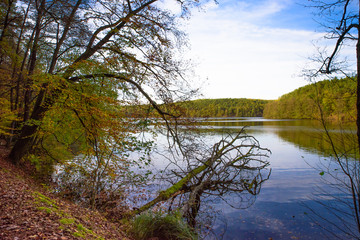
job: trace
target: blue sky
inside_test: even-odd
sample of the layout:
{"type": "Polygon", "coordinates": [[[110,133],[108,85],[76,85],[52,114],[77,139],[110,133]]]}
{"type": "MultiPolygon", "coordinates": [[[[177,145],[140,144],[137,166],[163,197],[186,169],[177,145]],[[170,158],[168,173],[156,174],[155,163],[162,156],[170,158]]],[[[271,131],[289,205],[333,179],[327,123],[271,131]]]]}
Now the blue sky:
{"type": "MultiPolygon", "coordinates": [[[[245,98],[276,99],[282,95],[309,83],[301,75],[302,70],[313,65],[308,59],[316,53],[315,45],[324,48],[328,43],[321,38],[326,34],[314,19],[316,17],[312,13],[316,9],[303,7],[303,4],[307,4],[308,0],[218,0],[218,4],[211,2],[205,6],[203,11],[194,10],[190,19],[186,24],[184,28],[189,35],[191,47],[188,56],[196,65],[194,69],[196,74],[195,81],[204,82],[202,89],[203,98],[245,98]]],[[[354,48],[344,48],[343,53],[353,60],[355,52],[354,48]]],[[[329,47],[329,52],[333,49],[329,47]]]]}
{"type": "Polygon", "coordinates": [[[304,7],[304,4],[307,4],[307,1],[303,1],[299,0],[298,1],[290,0],[254,0],[250,1],[232,0],[220,0],[218,5],[215,9],[227,11],[230,8],[237,9],[243,12],[247,12],[255,15],[253,19],[261,20],[261,24],[265,27],[275,27],[273,26],[284,28],[297,28],[305,30],[314,30],[314,24],[312,11],[315,11],[312,8],[304,7]],[[261,12],[257,14],[253,14],[257,12],[261,12]]]}

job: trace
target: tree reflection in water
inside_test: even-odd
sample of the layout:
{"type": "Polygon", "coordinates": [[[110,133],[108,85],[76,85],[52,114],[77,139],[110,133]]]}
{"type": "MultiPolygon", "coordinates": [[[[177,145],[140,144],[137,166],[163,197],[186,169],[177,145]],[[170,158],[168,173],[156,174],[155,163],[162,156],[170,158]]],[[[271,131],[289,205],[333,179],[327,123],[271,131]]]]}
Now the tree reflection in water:
{"type": "Polygon", "coordinates": [[[207,199],[221,199],[234,208],[246,208],[250,206],[255,202],[256,196],[260,193],[261,185],[269,178],[271,171],[268,167],[269,163],[267,160],[270,153],[270,149],[262,148],[257,140],[253,136],[246,134],[244,127],[240,132],[235,135],[230,134],[220,140],[211,147],[206,147],[204,140],[195,142],[193,137],[189,135],[181,137],[181,154],[172,153],[173,159],[167,169],[166,173],[161,178],[171,184],[169,188],[160,192],[156,198],[139,209],[137,213],[145,210],[160,202],[167,201],[167,206],[169,211],[180,211],[191,227],[197,226],[197,217],[200,210],[201,202],[207,199]]]}

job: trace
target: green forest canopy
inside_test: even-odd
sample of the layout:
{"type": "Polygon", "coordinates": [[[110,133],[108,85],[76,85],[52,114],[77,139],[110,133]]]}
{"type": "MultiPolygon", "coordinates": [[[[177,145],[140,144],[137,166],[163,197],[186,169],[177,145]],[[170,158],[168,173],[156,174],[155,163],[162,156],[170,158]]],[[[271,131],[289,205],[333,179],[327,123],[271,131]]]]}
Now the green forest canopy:
{"type": "Polygon", "coordinates": [[[267,118],[294,119],[318,119],[320,115],[320,107],[325,117],[335,120],[354,120],[356,115],[356,110],[355,106],[356,102],[356,77],[346,78],[341,79],[335,78],[331,80],[325,80],[304,86],[282,96],[277,100],[268,102],[264,109],[263,117],[267,118]]]}
{"type": "Polygon", "coordinates": [[[237,99],[231,98],[226,98],[222,99],[201,99],[190,101],[183,102],[178,105],[183,109],[185,117],[259,117],[263,116],[263,112],[265,105],[270,100],[249,99],[241,98],[237,99]]]}
{"type": "Polygon", "coordinates": [[[283,95],[277,100],[263,100],[257,99],[235,98],[211,99],[201,99],[183,102],[177,104],[183,113],[182,116],[189,117],[262,117],[276,119],[318,119],[320,114],[319,105],[325,116],[334,120],[338,119],[347,120],[351,120],[355,119],[356,110],[355,108],[356,100],[355,95],[356,85],[356,81],[353,76],[352,78],[345,78],[341,79],[335,78],[331,80],[326,80],[310,84],[283,95]]]}

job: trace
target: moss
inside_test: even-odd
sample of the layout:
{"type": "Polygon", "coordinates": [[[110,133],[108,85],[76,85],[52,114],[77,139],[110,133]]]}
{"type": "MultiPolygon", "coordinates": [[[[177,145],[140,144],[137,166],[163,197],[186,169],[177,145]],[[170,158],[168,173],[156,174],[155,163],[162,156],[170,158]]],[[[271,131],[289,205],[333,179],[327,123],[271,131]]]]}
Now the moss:
{"type": "Polygon", "coordinates": [[[44,207],[38,207],[38,210],[43,211],[44,211],[49,214],[53,212],[54,211],[50,208],[44,207]]]}
{"type": "Polygon", "coordinates": [[[56,215],[60,218],[59,223],[60,221],[61,226],[59,226],[59,229],[69,231],[73,236],[78,238],[93,239],[105,239],[99,236],[91,230],[85,227],[81,224],[77,224],[75,218],[61,210],[56,204],[56,202],[48,197],[38,192],[33,192],[33,195],[35,199],[35,204],[38,204],[37,209],[41,211],[44,211],[49,214],[52,213],[56,215]]]}
{"type": "MultiPolygon", "coordinates": [[[[210,160],[209,160],[202,165],[194,169],[179,181],[167,189],[159,193],[158,197],[144,205],[137,210],[133,211],[129,213],[128,217],[132,217],[136,214],[140,213],[148,209],[153,206],[158,202],[167,200],[174,194],[183,188],[192,178],[206,169],[208,165],[210,160]]],[[[219,152],[223,150],[222,148],[219,152]]]]}
{"type": "Polygon", "coordinates": [[[75,219],[71,218],[62,218],[61,220],[60,218],[60,223],[64,225],[68,225],[73,224],[75,223],[75,219]]]}
{"type": "Polygon", "coordinates": [[[209,160],[202,165],[194,169],[178,182],[176,183],[166,190],[161,192],[160,194],[161,194],[167,199],[173,194],[178,191],[195,176],[200,173],[206,169],[208,164],[209,164],[209,160]]]}
{"type": "Polygon", "coordinates": [[[61,210],[58,210],[56,211],[60,218],[61,217],[69,217],[70,215],[61,210]]]}
{"type": "Polygon", "coordinates": [[[88,240],[89,236],[95,237],[99,239],[99,235],[98,237],[92,230],[90,230],[82,225],[83,224],[77,224],[77,230],[79,230],[74,233],[75,234],[76,234],[80,237],[86,237],[88,240]]]}
{"type": "Polygon", "coordinates": [[[77,229],[80,231],[91,234],[93,234],[95,233],[91,230],[85,227],[81,224],[77,224],[77,229]]]}
{"type": "Polygon", "coordinates": [[[71,234],[76,237],[84,238],[86,234],[85,234],[82,232],[75,232],[71,234]]]}
{"type": "Polygon", "coordinates": [[[46,204],[47,205],[54,208],[58,209],[58,207],[54,201],[49,198],[38,192],[34,192],[34,195],[36,200],[46,204]]]}
{"type": "Polygon", "coordinates": [[[86,231],[89,230],[85,228],[82,224],[78,224],[77,227],[78,230],[81,231],[86,231]]]}
{"type": "Polygon", "coordinates": [[[60,223],[63,225],[61,229],[63,229],[66,227],[64,226],[70,227],[69,229],[70,231],[74,231],[72,234],[73,236],[83,238],[89,239],[90,236],[94,237],[92,239],[95,237],[98,238],[100,238],[91,230],[90,230],[82,225],[83,224],[76,224],[75,219],[73,218],[62,218],[61,220],[60,218],[60,223]],[[76,226],[76,229],[73,228],[76,226]]]}

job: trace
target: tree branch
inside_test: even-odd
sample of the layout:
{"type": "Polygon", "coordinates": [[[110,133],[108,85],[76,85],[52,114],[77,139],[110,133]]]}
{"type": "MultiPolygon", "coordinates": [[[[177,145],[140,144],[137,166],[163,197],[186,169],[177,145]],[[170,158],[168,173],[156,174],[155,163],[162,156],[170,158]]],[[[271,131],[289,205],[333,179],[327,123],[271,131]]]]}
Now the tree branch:
{"type": "Polygon", "coordinates": [[[339,37],[335,46],[335,48],[333,52],[330,57],[326,58],[323,65],[320,70],[320,73],[330,74],[330,73],[334,72],[334,71],[330,69],[332,62],[339,49],[342,44],[342,43],[346,36],[352,28],[357,28],[359,31],[359,25],[357,24],[352,24],[344,30],[339,37]],[[325,70],[321,69],[323,68],[324,65],[326,68],[325,70]]]}
{"type": "Polygon", "coordinates": [[[127,82],[136,87],[141,93],[150,103],[156,110],[159,114],[163,116],[164,120],[165,119],[165,115],[176,118],[180,117],[172,114],[162,111],[156,102],[152,99],[148,93],[146,93],[144,89],[136,82],[127,77],[114,74],[106,73],[101,73],[99,74],[92,74],[80,76],[69,78],[69,81],[75,82],[80,80],[83,79],[93,78],[100,77],[105,77],[119,79],[123,81],[127,82]]]}

